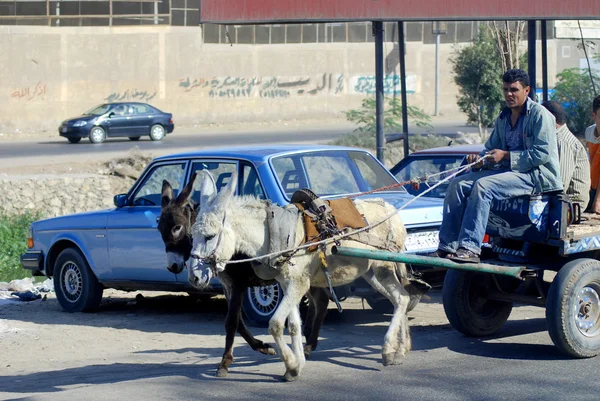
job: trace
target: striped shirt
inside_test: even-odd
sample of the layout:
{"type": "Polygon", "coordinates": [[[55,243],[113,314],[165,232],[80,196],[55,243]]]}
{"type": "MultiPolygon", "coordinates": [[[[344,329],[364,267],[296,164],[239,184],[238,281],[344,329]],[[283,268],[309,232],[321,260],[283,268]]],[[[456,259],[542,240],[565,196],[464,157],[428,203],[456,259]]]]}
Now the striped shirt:
{"type": "Polygon", "coordinates": [[[557,131],[557,137],[560,167],[560,172],[565,192],[571,196],[572,200],[578,202],[585,208],[589,201],[589,194],[591,181],[590,174],[590,164],[585,146],[571,133],[566,124],[563,124],[557,131]]]}

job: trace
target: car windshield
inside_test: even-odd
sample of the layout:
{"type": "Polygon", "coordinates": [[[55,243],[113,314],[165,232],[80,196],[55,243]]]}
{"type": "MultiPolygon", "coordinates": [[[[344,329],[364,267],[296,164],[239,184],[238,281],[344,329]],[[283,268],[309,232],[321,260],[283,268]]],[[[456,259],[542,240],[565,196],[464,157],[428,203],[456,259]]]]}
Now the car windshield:
{"type": "MultiPolygon", "coordinates": [[[[397,183],[388,171],[369,153],[360,151],[325,151],[294,154],[275,157],[270,161],[278,179],[279,183],[288,199],[299,189],[308,188],[320,196],[336,196],[361,192],[377,189],[397,183]]],[[[396,192],[402,188],[395,188],[396,192]]]]}
{"type": "Polygon", "coordinates": [[[97,106],[88,111],[83,114],[85,115],[92,115],[97,116],[105,114],[112,106],[109,104],[104,104],[97,106]]]}
{"type": "MultiPolygon", "coordinates": [[[[413,195],[417,195],[424,192],[429,187],[448,177],[452,172],[445,173],[440,175],[430,176],[460,167],[465,157],[464,155],[447,155],[443,156],[425,155],[425,156],[409,157],[407,163],[399,170],[395,174],[396,179],[401,182],[409,181],[415,178],[419,178],[428,177],[426,183],[422,183],[417,190],[410,184],[405,185],[406,190],[413,195]]],[[[445,182],[423,196],[444,198],[448,187],[449,182],[445,182]]]]}

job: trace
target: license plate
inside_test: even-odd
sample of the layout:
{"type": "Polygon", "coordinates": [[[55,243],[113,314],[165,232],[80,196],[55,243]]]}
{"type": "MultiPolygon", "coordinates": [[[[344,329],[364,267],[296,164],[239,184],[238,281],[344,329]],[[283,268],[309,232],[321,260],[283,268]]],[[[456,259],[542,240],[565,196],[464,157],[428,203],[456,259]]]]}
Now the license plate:
{"type": "Polygon", "coordinates": [[[61,133],[66,133],[68,131],[67,127],[62,127],[61,131],[63,132],[61,133]]]}
{"type": "Polygon", "coordinates": [[[406,240],[405,244],[406,252],[415,252],[431,250],[433,251],[437,249],[439,242],[438,231],[429,231],[426,232],[409,233],[406,240]]]}

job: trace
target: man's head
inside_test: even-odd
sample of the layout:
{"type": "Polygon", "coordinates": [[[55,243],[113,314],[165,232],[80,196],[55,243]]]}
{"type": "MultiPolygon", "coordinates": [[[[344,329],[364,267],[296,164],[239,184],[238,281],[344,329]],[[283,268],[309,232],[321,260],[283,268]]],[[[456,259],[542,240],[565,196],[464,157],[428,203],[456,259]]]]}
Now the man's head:
{"type": "Polygon", "coordinates": [[[592,105],[592,117],[597,127],[600,127],[600,96],[598,96],[594,98],[592,105]]]}
{"type": "Polygon", "coordinates": [[[546,101],[541,104],[555,117],[557,129],[566,123],[566,114],[561,104],[555,101],[546,101]]]}
{"type": "Polygon", "coordinates": [[[519,69],[510,69],[503,74],[503,91],[507,107],[514,109],[519,109],[526,103],[530,90],[528,74],[524,71],[519,69]]]}

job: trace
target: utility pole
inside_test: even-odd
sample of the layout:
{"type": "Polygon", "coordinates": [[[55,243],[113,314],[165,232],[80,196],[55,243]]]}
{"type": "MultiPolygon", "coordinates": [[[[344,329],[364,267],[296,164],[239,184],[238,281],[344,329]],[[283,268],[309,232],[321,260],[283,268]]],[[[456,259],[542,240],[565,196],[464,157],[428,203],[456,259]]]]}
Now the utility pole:
{"type": "Polygon", "coordinates": [[[439,96],[440,88],[439,77],[440,73],[439,58],[440,36],[442,34],[447,34],[447,22],[434,21],[432,27],[432,32],[435,36],[436,41],[435,52],[435,111],[434,115],[437,116],[439,115],[439,96]]]}

